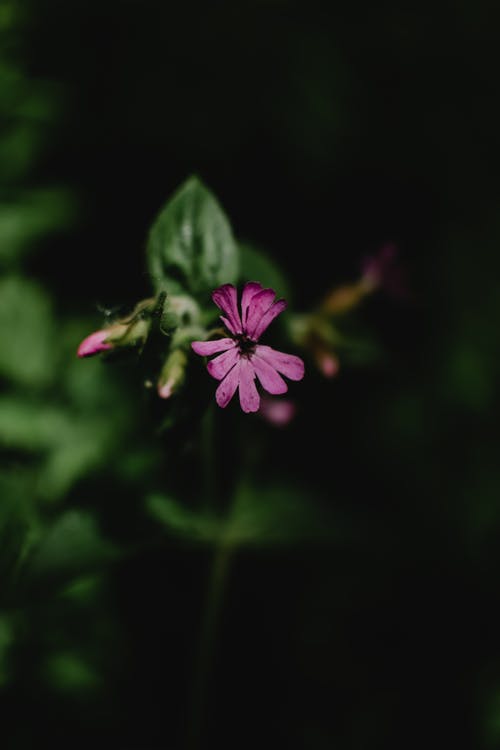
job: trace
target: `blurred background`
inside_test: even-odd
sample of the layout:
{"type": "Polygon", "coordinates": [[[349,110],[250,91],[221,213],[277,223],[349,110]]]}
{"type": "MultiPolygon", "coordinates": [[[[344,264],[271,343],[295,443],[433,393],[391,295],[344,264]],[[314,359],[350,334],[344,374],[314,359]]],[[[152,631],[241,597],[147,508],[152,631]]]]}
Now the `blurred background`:
{"type": "Polygon", "coordinates": [[[163,491],[170,477],[191,471],[188,433],[167,441],[158,432],[156,400],[145,393],[138,366],[75,360],[78,342],[103,322],[105,311],[131,305],[151,293],[143,254],[148,228],[166,198],[195,171],[217,194],[239,237],[263,247],[288,276],[296,311],[311,309],[333,286],[357,279],[363,257],[393,241],[410,290],[401,300],[379,292],[363,305],[349,324],[369,342],[369,356],[342,360],[338,376],[325,380],[309,362],[307,379],[293,389],[298,415],[286,430],[276,430],[254,417],[237,421],[251,452],[250,505],[259,503],[265,518],[232,554],[219,614],[198,747],[326,749],[500,747],[500,664],[498,607],[500,484],[494,415],[499,368],[499,202],[498,15],[489,2],[329,4],[280,0],[201,3],[148,0],[3,0],[0,5],[0,558],[0,672],[2,747],[18,749],[50,742],[52,747],[86,748],[93,742],[121,750],[184,748],[192,719],[193,684],[212,546],[180,523],[175,531],[153,518],[149,498],[163,491]]]}

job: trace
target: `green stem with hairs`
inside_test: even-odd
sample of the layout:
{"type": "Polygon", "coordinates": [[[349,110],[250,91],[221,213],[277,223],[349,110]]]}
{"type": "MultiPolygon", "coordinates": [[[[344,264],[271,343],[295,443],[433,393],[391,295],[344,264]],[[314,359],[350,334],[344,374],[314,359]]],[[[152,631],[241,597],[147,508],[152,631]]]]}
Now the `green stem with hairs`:
{"type": "Polygon", "coordinates": [[[220,540],[214,550],[201,626],[195,675],[193,683],[192,710],[188,729],[187,750],[197,750],[202,747],[204,726],[206,717],[208,684],[213,664],[217,628],[231,560],[232,546],[228,541],[220,540]]]}

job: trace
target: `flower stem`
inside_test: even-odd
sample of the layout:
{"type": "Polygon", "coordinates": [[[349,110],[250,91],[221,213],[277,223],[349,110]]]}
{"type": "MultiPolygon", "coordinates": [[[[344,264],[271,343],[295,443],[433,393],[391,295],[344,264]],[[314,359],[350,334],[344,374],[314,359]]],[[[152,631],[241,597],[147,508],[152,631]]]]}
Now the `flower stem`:
{"type": "Polygon", "coordinates": [[[201,625],[196,670],[193,683],[192,708],[187,740],[187,750],[196,750],[202,746],[203,736],[207,705],[207,692],[210,674],[212,669],[217,628],[223,597],[228,575],[232,551],[232,545],[226,541],[220,540],[215,548],[208,583],[204,610],[201,625]]]}
{"type": "Polygon", "coordinates": [[[217,502],[216,471],[216,457],[215,444],[216,440],[215,429],[215,409],[211,404],[203,418],[202,425],[201,442],[202,440],[203,484],[202,490],[203,504],[207,510],[214,510],[217,502]]]}

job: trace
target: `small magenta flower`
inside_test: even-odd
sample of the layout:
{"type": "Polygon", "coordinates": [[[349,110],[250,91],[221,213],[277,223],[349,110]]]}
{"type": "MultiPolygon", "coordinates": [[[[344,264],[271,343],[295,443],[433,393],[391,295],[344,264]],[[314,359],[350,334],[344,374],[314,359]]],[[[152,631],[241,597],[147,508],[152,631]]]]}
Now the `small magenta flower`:
{"type": "Polygon", "coordinates": [[[271,289],[264,289],[258,282],[249,282],[244,287],[241,300],[241,317],[237,302],[237,291],[233,285],[225,284],[212,293],[213,302],[225,313],[220,317],[231,336],[211,341],[192,341],[192,348],[198,355],[205,356],[223,352],[208,363],[208,372],[216,379],[221,381],[216,391],[216,401],[220,407],[226,408],[238,388],[241,408],[246,413],[259,411],[260,397],[255,384],[256,377],[267,392],[274,395],[283,394],[289,389],[281,374],[292,380],[299,381],[304,377],[304,362],[298,357],[277,351],[268,346],[258,344],[260,337],[271,323],[287,306],[285,300],[275,301],[275,292],[271,289]]]}

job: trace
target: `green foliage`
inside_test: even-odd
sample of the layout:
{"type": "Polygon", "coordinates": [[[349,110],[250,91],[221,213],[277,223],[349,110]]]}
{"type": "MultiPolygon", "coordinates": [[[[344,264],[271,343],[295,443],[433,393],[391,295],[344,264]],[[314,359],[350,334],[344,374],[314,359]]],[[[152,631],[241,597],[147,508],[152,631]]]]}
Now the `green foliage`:
{"type": "Polygon", "coordinates": [[[76,604],[87,605],[93,601],[100,590],[101,580],[99,575],[84,575],[74,579],[65,587],[61,593],[62,597],[76,604]]]}
{"type": "Polygon", "coordinates": [[[0,402],[0,438],[1,444],[10,449],[19,449],[29,451],[42,451],[49,450],[59,443],[61,433],[65,433],[67,429],[67,418],[64,411],[44,404],[30,403],[25,399],[9,397],[1,397],[0,402]]]}
{"type": "Polygon", "coordinates": [[[10,451],[18,451],[26,456],[35,458],[37,471],[36,490],[39,497],[52,501],[64,497],[75,481],[93,468],[103,463],[114,447],[116,429],[120,430],[120,422],[111,420],[104,415],[88,413],[84,415],[53,405],[11,396],[5,396],[0,401],[0,445],[10,451]]]}
{"type": "MultiPolygon", "coordinates": [[[[0,282],[0,683],[6,701],[1,738],[5,748],[102,744],[112,747],[184,747],[198,642],[211,545],[247,546],[230,571],[219,622],[211,615],[214,658],[206,660],[206,715],[199,745],[355,749],[409,746],[500,748],[500,670],[497,629],[500,515],[496,407],[500,361],[498,326],[500,228],[495,160],[500,121],[491,103],[496,84],[492,3],[434,4],[431,24],[422,4],[383,3],[326,11],[276,3],[200,4],[195,15],[189,3],[63,3],[46,0],[0,1],[0,269],[18,273],[0,282]],[[338,327],[310,337],[305,381],[289,387],[297,414],[289,428],[278,430],[231,407],[218,413],[198,444],[197,424],[216,386],[189,350],[184,390],[171,399],[158,400],[153,372],[160,373],[185,310],[174,309],[172,292],[198,301],[190,325],[213,324],[209,293],[221,282],[257,280],[291,301],[287,281],[261,250],[234,243],[227,220],[210,194],[194,180],[184,186],[157,220],[148,248],[149,268],[157,289],[169,291],[162,327],[169,333],[127,365],[75,360],[76,345],[102,321],[71,318],[95,303],[133,305],[134,269],[132,238],[141,233],[162,172],[171,174],[197,164],[228,192],[251,237],[254,211],[260,236],[280,234],[280,246],[305,252],[290,280],[301,300],[316,300],[386,233],[396,234],[415,296],[406,306],[373,297],[351,326],[348,314],[334,319],[338,327]],[[85,207],[85,221],[70,234],[66,248],[49,240],[71,214],[64,192],[50,186],[55,175],[72,182],[85,207]],[[313,373],[324,343],[340,360],[340,376],[329,381],[313,373]],[[87,299],[74,293],[79,274],[87,282],[87,299]],[[59,123],[54,122],[59,103],[69,105],[59,123]],[[110,77],[95,75],[116,59],[110,77]],[[199,487],[224,489],[198,497],[199,487]],[[349,516],[355,535],[336,516],[349,516]],[[173,428],[158,434],[161,419],[173,428]],[[126,556],[108,565],[127,544],[126,556]],[[44,154],[53,124],[56,136],[44,154]]],[[[268,345],[291,328],[289,311],[269,330],[268,345]]]]}
{"type": "Polygon", "coordinates": [[[156,494],[149,497],[146,504],[148,512],[166,528],[171,535],[206,543],[225,543],[235,546],[263,546],[279,544],[293,544],[310,541],[329,541],[340,533],[339,523],[316,504],[300,489],[280,484],[264,488],[241,483],[235,495],[234,502],[226,515],[200,510],[192,510],[172,498],[156,494]]]}
{"type": "Polygon", "coordinates": [[[15,200],[7,201],[0,204],[0,261],[4,264],[15,262],[48,232],[61,229],[70,221],[74,213],[74,207],[67,192],[59,188],[33,190],[16,196],[15,200]]]}
{"type": "Polygon", "coordinates": [[[96,672],[81,655],[70,652],[62,652],[51,655],[47,660],[44,669],[44,676],[49,686],[53,689],[65,693],[70,692],[81,692],[95,689],[99,683],[99,678],[96,672]]]}
{"type": "Polygon", "coordinates": [[[29,386],[37,388],[47,385],[53,377],[56,363],[50,353],[55,347],[55,334],[50,301],[48,297],[38,284],[17,276],[10,276],[0,280],[0,375],[25,387],[29,386]]]}
{"type": "Polygon", "coordinates": [[[485,742],[485,746],[486,750],[494,750],[499,747],[500,739],[500,691],[497,689],[491,691],[489,695],[486,695],[483,704],[483,719],[485,742]]]}
{"type": "Polygon", "coordinates": [[[57,323],[48,296],[39,285],[17,276],[10,276],[0,282],[0,373],[10,386],[0,398],[0,450],[4,454],[0,474],[0,574],[18,569],[43,542],[43,548],[37,552],[40,566],[48,567],[49,557],[53,568],[67,565],[71,554],[79,565],[86,558],[97,560],[97,544],[91,518],[84,516],[65,516],[47,521],[49,505],[65,499],[78,480],[110,461],[130,420],[131,409],[123,409],[121,388],[110,377],[111,373],[98,362],[79,362],[75,356],[75,346],[88,328],[88,324],[70,320],[63,325],[57,323]],[[70,548],[63,555],[59,537],[67,537],[70,548]],[[46,536],[56,523],[47,541],[46,536]]]}
{"type": "Polygon", "coordinates": [[[291,298],[291,292],[288,282],[280,268],[273,262],[269,256],[252,245],[245,243],[239,243],[240,255],[240,278],[242,282],[257,280],[265,287],[269,287],[275,290],[278,297],[283,297],[289,302],[291,298]]]}
{"type": "Polygon", "coordinates": [[[197,541],[211,542],[216,540],[223,535],[225,527],[223,522],[211,513],[193,511],[172,498],[157,494],[148,498],[146,504],[149,514],[166,527],[172,535],[197,541]]]}
{"type": "Polygon", "coordinates": [[[80,572],[85,569],[115,558],[117,548],[108,541],[102,538],[94,518],[87,512],[72,510],[66,512],[55,520],[53,524],[47,528],[30,556],[29,568],[36,575],[45,574],[55,571],[71,571],[80,572]]]}
{"type": "Polygon", "coordinates": [[[149,271],[157,291],[166,290],[172,293],[188,291],[203,303],[212,290],[224,283],[235,283],[238,276],[238,251],[228,219],[216,199],[197,177],[191,177],[178,190],[161,211],[150,232],[147,249],[149,271]]]}

